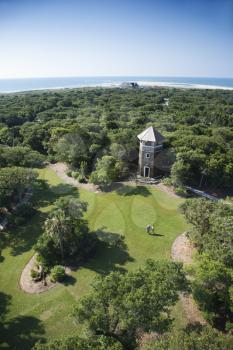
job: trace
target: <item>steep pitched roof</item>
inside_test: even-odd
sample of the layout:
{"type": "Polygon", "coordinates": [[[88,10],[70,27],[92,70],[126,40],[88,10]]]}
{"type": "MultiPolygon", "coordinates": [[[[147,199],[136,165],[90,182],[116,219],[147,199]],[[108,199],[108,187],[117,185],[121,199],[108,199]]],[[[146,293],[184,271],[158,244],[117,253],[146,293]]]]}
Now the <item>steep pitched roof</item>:
{"type": "Polygon", "coordinates": [[[138,135],[137,136],[140,141],[149,141],[158,143],[162,143],[164,141],[164,137],[153,127],[151,126],[138,135]]]}

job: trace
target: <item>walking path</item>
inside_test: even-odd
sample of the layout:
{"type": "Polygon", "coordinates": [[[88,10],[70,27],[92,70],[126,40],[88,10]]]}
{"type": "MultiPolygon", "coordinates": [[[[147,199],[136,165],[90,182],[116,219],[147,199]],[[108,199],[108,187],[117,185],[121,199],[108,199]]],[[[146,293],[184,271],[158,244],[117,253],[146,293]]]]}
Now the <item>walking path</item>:
{"type": "Polygon", "coordinates": [[[172,259],[175,261],[179,261],[186,265],[192,263],[192,257],[193,249],[194,249],[190,241],[186,235],[186,233],[184,233],[179,236],[176,239],[173,243],[171,253],[172,259]]]}
{"type": "Polygon", "coordinates": [[[29,261],[22,272],[20,279],[20,285],[21,289],[27,293],[33,294],[36,293],[40,293],[52,288],[56,286],[56,283],[52,283],[47,276],[46,281],[46,286],[43,281],[35,282],[33,280],[31,276],[31,270],[36,268],[35,267],[36,263],[35,258],[35,254],[29,261]]]}
{"type": "MultiPolygon", "coordinates": [[[[52,283],[47,277],[46,284],[45,286],[43,282],[34,282],[31,277],[30,271],[35,265],[35,254],[25,267],[21,275],[20,282],[20,286],[25,292],[33,294],[43,292],[57,285],[56,283],[52,283]]],[[[192,259],[193,247],[186,235],[186,232],[177,237],[172,246],[171,253],[172,259],[175,261],[181,261],[185,265],[192,264],[192,259]]],[[[182,293],[180,295],[180,299],[184,312],[189,323],[194,323],[207,324],[191,295],[182,293]]],[[[65,182],[76,187],[84,189],[93,192],[100,192],[97,186],[90,183],[84,184],[79,183],[75,178],[69,177],[66,173],[68,169],[67,165],[64,163],[57,163],[48,165],[48,167],[55,171],[58,177],[59,177],[65,182]]],[[[179,197],[173,191],[173,190],[166,186],[161,183],[153,185],[169,195],[173,197],[179,197]]],[[[120,182],[125,185],[129,185],[129,182],[120,182]]],[[[66,272],[69,276],[70,270],[69,272],[67,267],[66,272]]],[[[131,180],[130,184],[133,185],[134,184],[131,180]]]]}
{"type": "MultiPolygon", "coordinates": [[[[34,269],[36,270],[36,255],[33,255],[33,256],[26,265],[23,270],[20,279],[20,288],[25,292],[31,294],[35,294],[44,292],[60,284],[58,283],[60,282],[51,282],[49,276],[46,276],[45,280],[45,284],[44,281],[40,281],[36,282],[32,280],[31,274],[31,270],[34,269]]],[[[65,266],[65,275],[70,277],[74,268],[69,266],[65,266]]]]}
{"type": "MultiPolygon", "coordinates": [[[[57,175],[59,177],[65,182],[76,187],[87,190],[93,192],[94,192],[98,193],[102,191],[95,185],[91,183],[87,183],[85,184],[81,183],[77,180],[67,175],[68,166],[64,163],[60,162],[52,164],[49,164],[48,167],[52,169],[57,175]]],[[[173,197],[179,198],[179,197],[173,190],[173,189],[161,183],[150,185],[158,188],[162,191],[173,197]]],[[[132,186],[136,186],[136,184],[135,180],[127,180],[129,181],[124,181],[116,182],[115,185],[123,185],[127,186],[128,185],[132,186]]],[[[114,184],[112,185],[113,189],[115,188],[114,184]]]]}
{"type": "MultiPolygon", "coordinates": [[[[181,262],[185,265],[188,265],[192,263],[192,256],[194,248],[185,233],[184,233],[177,237],[172,246],[171,253],[172,260],[181,262]]],[[[206,320],[205,320],[200,311],[191,294],[185,293],[180,293],[180,300],[186,317],[189,323],[199,323],[203,325],[207,324],[206,320]]]]}
{"type": "Polygon", "coordinates": [[[100,192],[98,188],[98,187],[93,184],[89,183],[81,183],[77,180],[67,175],[66,173],[68,169],[68,166],[64,163],[59,162],[54,164],[49,164],[48,167],[52,169],[57,175],[59,177],[65,182],[76,187],[87,190],[93,192],[100,192]]]}
{"type": "Polygon", "coordinates": [[[154,186],[158,188],[162,191],[166,193],[170,196],[176,198],[182,198],[176,194],[173,189],[174,188],[165,185],[161,182],[159,183],[152,186],[154,186]]]}

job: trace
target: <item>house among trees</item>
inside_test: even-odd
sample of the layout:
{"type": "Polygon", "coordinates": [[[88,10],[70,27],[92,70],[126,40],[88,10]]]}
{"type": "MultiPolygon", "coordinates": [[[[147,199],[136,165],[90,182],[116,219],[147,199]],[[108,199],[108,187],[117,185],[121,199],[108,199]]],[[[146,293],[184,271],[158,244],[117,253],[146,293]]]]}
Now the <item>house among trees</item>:
{"type": "Polygon", "coordinates": [[[156,161],[158,153],[163,149],[163,146],[164,138],[155,128],[151,126],[138,135],[137,136],[140,141],[139,160],[139,174],[144,177],[153,177],[157,174],[159,173],[159,170],[156,166],[156,161]]]}
{"type": "Polygon", "coordinates": [[[139,86],[137,82],[125,82],[121,84],[121,88],[139,88],[139,86]]]}

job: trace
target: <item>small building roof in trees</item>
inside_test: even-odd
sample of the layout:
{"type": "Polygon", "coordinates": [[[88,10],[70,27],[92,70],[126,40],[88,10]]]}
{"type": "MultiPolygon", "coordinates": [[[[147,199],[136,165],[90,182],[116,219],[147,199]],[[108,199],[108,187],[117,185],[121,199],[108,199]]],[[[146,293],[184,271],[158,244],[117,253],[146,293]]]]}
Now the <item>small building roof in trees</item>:
{"type": "Polygon", "coordinates": [[[151,126],[138,135],[137,136],[140,141],[149,141],[158,143],[162,143],[164,141],[164,137],[153,127],[151,126]]]}

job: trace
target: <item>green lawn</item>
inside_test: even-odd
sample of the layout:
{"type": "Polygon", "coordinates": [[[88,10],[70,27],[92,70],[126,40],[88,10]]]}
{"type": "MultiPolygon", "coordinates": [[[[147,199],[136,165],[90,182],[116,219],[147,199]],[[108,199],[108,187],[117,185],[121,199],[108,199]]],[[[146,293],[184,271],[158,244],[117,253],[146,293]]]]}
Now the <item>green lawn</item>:
{"type": "Polygon", "coordinates": [[[141,265],[148,258],[158,259],[163,258],[170,258],[170,251],[172,243],[177,236],[185,230],[185,223],[177,209],[182,200],[171,197],[157,189],[150,187],[123,187],[116,191],[108,193],[92,193],[83,190],[79,192],[74,188],[61,182],[52,170],[42,168],[40,172],[40,183],[37,187],[33,200],[38,209],[38,213],[27,224],[10,233],[3,250],[0,262],[0,312],[3,316],[5,326],[0,328],[0,348],[2,339],[5,343],[1,346],[7,349],[28,350],[37,339],[49,339],[74,333],[78,328],[71,315],[72,307],[79,298],[90,290],[91,283],[97,274],[104,274],[116,269],[133,269],[141,265]],[[65,285],[60,285],[49,291],[36,295],[29,295],[20,290],[19,281],[22,270],[27,262],[33,254],[32,247],[41,232],[43,222],[57,197],[69,194],[77,195],[89,204],[88,208],[87,217],[91,230],[97,231],[100,238],[105,241],[112,241],[111,245],[100,245],[95,258],[89,261],[82,267],[73,272],[73,278],[65,285]],[[157,235],[152,237],[146,234],[145,229],[146,224],[153,224],[157,235]],[[118,244],[119,233],[125,237],[124,244],[118,244]]]}

